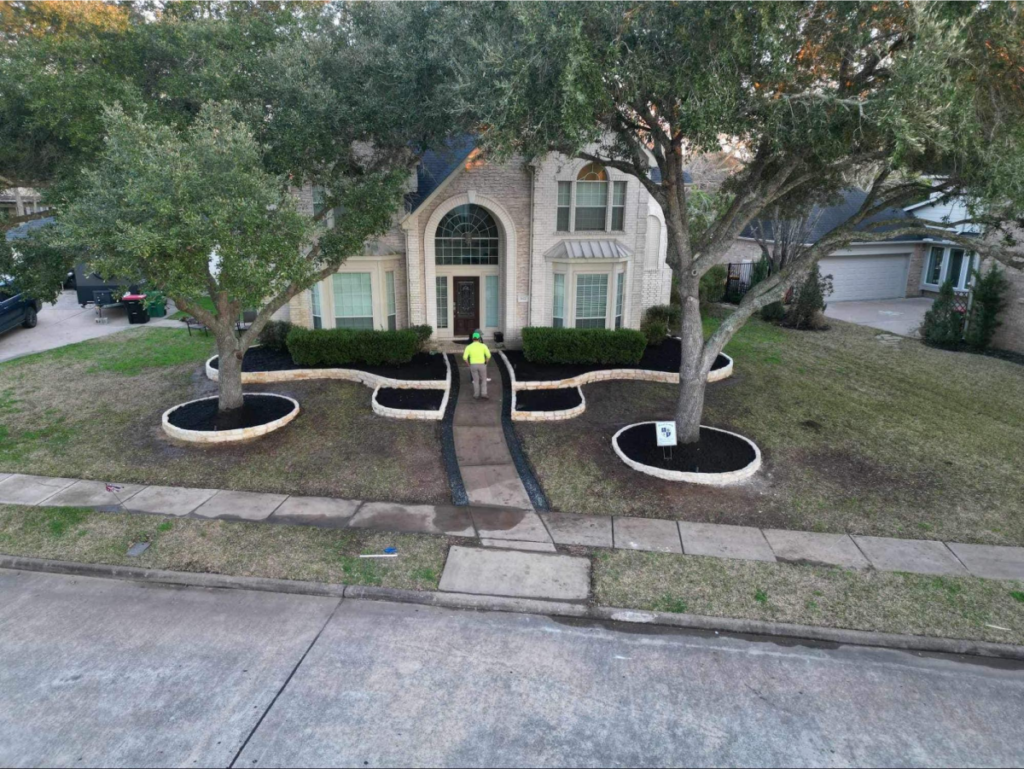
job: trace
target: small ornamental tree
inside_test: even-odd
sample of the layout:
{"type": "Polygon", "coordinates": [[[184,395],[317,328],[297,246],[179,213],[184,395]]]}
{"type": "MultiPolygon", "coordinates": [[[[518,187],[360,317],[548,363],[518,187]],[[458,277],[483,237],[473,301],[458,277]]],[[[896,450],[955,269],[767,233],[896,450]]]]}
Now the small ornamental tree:
{"type": "Polygon", "coordinates": [[[80,194],[64,210],[50,237],[56,246],[87,251],[92,267],[102,274],[143,280],[164,290],[177,306],[199,319],[213,331],[219,356],[219,409],[225,411],[242,406],[241,362],[244,355],[273,313],[299,292],[336,269],[342,259],[330,251],[312,247],[317,225],[299,210],[286,188],[286,180],[265,171],[261,148],[247,128],[232,117],[229,106],[207,104],[191,127],[181,132],[128,115],[118,107],[108,108],[105,117],[106,145],[94,169],[84,171],[80,194]],[[236,323],[243,308],[260,307],[254,323],[240,333],[236,323]],[[199,302],[200,297],[210,297],[216,310],[212,313],[199,302]]]}
{"type": "MultiPolygon", "coordinates": [[[[682,306],[680,386],[675,418],[681,443],[698,442],[707,376],[719,352],[752,314],[783,296],[815,260],[855,242],[878,242],[909,234],[946,238],[977,251],[977,238],[961,234],[969,224],[999,229],[1024,209],[1024,12],[1014,3],[779,2],[661,3],[624,2],[560,3],[460,4],[472,44],[455,49],[466,108],[479,116],[487,146],[497,159],[557,152],[607,166],[633,177],[663,209],[667,231],[667,259],[678,283],[682,306]],[[747,293],[736,309],[705,340],[699,298],[700,278],[723,259],[736,238],[755,220],[832,204],[852,185],[868,191],[844,223],[818,236],[747,293]],[[684,172],[696,159],[727,147],[739,149],[740,167],[720,184],[718,205],[708,212],[684,180],[684,172]],[[932,195],[941,202],[964,196],[971,205],[965,220],[937,223],[889,213],[932,195]]],[[[990,250],[995,259],[1009,259],[1001,249],[990,250]]]]}
{"type": "Polygon", "coordinates": [[[822,276],[817,261],[811,267],[802,283],[797,286],[793,303],[786,315],[785,324],[798,329],[816,329],[824,326],[822,315],[826,308],[825,300],[832,292],[832,275],[822,276]]]}
{"type": "Polygon", "coordinates": [[[998,266],[994,265],[983,274],[977,271],[973,273],[974,280],[971,292],[970,312],[964,339],[968,347],[978,351],[984,351],[990,346],[996,331],[1001,324],[998,317],[1007,305],[1006,295],[1009,289],[1009,283],[998,266]]]}
{"type": "Polygon", "coordinates": [[[964,314],[958,310],[952,282],[948,280],[941,286],[937,297],[926,313],[921,328],[922,339],[928,344],[937,347],[948,349],[958,349],[962,342],[964,323],[964,314]]]}

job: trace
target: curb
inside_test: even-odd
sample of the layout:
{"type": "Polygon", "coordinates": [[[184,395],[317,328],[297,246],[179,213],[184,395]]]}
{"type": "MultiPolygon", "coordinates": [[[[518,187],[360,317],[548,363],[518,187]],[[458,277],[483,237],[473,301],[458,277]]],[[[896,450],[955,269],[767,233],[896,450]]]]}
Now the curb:
{"type": "Polygon", "coordinates": [[[536,614],[709,632],[762,636],[781,639],[1010,660],[1024,662],[1024,646],[977,641],[894,634],[722,617],[656,612],[533,599],[410,590],[275,579],[143,569],[134,567],[79,563],[24,557],[0,555],[0,568],[15,570],[134,581],[175,586],[255,591],[416,604],[454,609],[536,614]]]}

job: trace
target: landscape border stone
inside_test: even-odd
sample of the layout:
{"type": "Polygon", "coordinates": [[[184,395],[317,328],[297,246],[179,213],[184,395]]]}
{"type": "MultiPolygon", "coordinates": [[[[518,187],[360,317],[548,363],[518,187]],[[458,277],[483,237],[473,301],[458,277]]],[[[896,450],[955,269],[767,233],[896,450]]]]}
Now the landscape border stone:
{"type": "Polygon", "coordinates": [[[522,411],[517,409],[517,390],[513,389],[511,393],[512,402],[511,409],[511,420],[516,421],[555,421],[573,418],[583,413],[586,408],[586,399],[581,387],[575,387],[580,395],[581,403],[577,406],[567,409],[548,411],[522,411]]]}
{"type": "Polygon", "coordinates": [[[644,464],[629,458],[618,445],[618,437],[628,429],[646,424],[657,424],[653,420],[627,425],[618,430],[612,438],[613,450],[626,465],[639,472],[665,480],[715,486],[733,485],[745,481],[757,473],[762,463],[762,455],[758,446],[747,437],[724,429],[701,425],[701,429],[712,430],[739,438],[746,442],[753,448],[755,455],[754,460],[745,467],[735,471],[720,473],[698,473],[668,470],[644,464]]]}
{"type": "Polygon", "coordinates": [[[300,405],[294,398],[276,393],[258,393],[262,395],[273,396],[290,401],[294,406],[293,410],[284,416],[265,424],[251,427],[217,431],[188,430],[170,424],[169,415],[181,407],[194,403],[218,399],[216,395],[192,400],[175,405],[163,413],[161,422],[164,432],[173,439],[189,443],[209,445],[250,441],[280,429],[295,419],[300,411],[300,405]]]}

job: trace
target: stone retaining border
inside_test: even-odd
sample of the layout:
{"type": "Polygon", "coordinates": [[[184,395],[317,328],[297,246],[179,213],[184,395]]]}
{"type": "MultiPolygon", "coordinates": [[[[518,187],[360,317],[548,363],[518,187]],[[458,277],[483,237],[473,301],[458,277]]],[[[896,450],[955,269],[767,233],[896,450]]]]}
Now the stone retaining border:
{"type": "MultiPolygon", "coordinates": [[[[404,380],[385,377],[354,369],[336,368],[312,369],[297,369],[278,371],[242,372],[242,384],[265,384],[316,379],[337,379],[359,383],[371,388],[382,387],[400,389],[450,389],[451,379],[451,367],[449,363],[445,380],[404,380]]],[[[212,367],[212,361],[219,356],[214,355],[206,363],[206,375],[213,382],[219,381],[219,370],[212,367]]]]}
{"type": "Polygon", "coordinates": [[[185,402],[168,409],[162,416],[162,428],[167,435],[179,441],[201,444],[218,444],[239,442],[253,440],[283,427],[296,418],[300,411],[299,403],[295,399],[275,393],[258,393],[262,395],[270,395],[290,401],[295,408],[285,416],[263,425],[252,427],[218,431],[203,431],[182,429],[170,423],[169,414],[186,405],[197,402],[218,399],[216,395],[185,402]]]}
{"type": "MultiPolygon", "coordinates": [[[[438,421],[442,419],[452,390],[452,366],[448,355],[443,355],[446,367],[446,376],[444,380],[401,380],[389,378],[353,369],[299,369],[284,371],[242,372],[242,384],[260,384],[319,379],[336,379],[363,384],[373,389],[371,397],[371,409],[378,415],[391,418],[438,421]],[[381,388],[404,389],[441,389],[445,391],[440,409],[435,411],[397,409],[384,406],[377,402],[377,393],[381,388]]],[[[213,382],[219,381],[219,370],[211,366],[217,355],[205,361],[206,376],[213,382]]]]}
{"type": "MultiPolygon", "coordinates": [[[[679,384],[679,373],[656,371],[645,369],[615,369],[599,370],[560,380],[522,381],[515,378],[514,370],[503,352],[498,350],[510,372],[513,390],[548,389],[559,389],[577,387],[596,382],[615,380],[623,380],[646,381],[673,384],[679,384]]],[[[728,361],[727,365],[719,369],[709,372],[707,383],[719,381],[732,375],[734,362],[730,356],[721,353],[728,361]]]]}
{"type": "Polygon", "coordinates": [[[737,484],[750,478],[761,468],[762,456],[759,448],[753,441],[739,434],[718,428],[702,425],[701,429],[712,430],[736,437],[748,443],[754,449],[755,457],[750,464],[739,470],[721,473],[700,473],[666,470],[641,463],[631,459],[618,446],[618,438],[625,430],[644,424],[657,424],[651,421],[627,425],[616,432],[612,439],[613,449],[622,461],[634,470],[665,480],[715,486],[723,486],[737,484]]]}
{"type": "Polygon", "coordinates": [[[555,421],[573,418],[583,413],[586,408],[586,399],[581,387],[577,387],[582,402],[577,406],[569,409],[550,411],[525,411],[517,410],[517,391],[513,389],[511,393],[512,398],[511,411],[511,420],[516,421],[555,421]]]}

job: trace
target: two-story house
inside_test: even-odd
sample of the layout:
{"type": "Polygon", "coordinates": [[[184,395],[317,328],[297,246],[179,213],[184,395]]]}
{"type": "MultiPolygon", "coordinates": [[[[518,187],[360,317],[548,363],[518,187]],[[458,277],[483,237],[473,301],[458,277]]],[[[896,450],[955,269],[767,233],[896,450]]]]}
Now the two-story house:
{"type": "MultiPolygon", "coordinates": [[[[610,168],[554,154],[530,163],[518,159],[500,165],[485,161],[469,136],[441,151],[424,153],[404,205],[390,232],[348,259],[335,274],[290,301],[290,321],[309,328],[393,329],[429,323],[437,342],[466,338],[474,329],[515,342],[525,326],[600,328],[638,328],[645,308],[669,302],[671,271],[666,264],[666,230],[662,211],[636,178],[610,168]]],[[[317,203],[307,188],[302,202],[311,212],[317,203]]]]}

